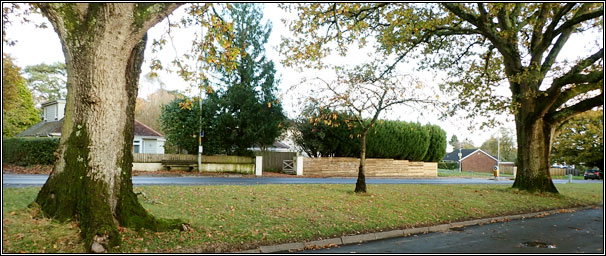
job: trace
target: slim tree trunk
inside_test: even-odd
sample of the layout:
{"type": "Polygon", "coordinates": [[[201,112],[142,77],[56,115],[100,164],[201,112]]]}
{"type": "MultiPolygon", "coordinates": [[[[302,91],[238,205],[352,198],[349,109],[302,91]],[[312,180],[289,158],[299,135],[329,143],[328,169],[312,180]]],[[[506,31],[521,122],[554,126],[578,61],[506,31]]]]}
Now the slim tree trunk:
{"type": "Polygon", "coordinates": [[[554,127],[541,118],[527,118],[533,114],[523,110],[516,115],[516,123],[518,146],[518,170],[513,187],[532,192],[546,192],[559,193],[552,181],[549,171],[549,159],[552,142],[552,137],[554,133],[554,127]]]}
{"type": "Polygon", "coordinates": [[[146,40],[145,31],[150,25],[136,19],[137,6],[133,4],[55,4],[40,6],[43,13],[48,17],[60,37],[66,59],[68,78],[67,84],[68,92],[57,161],[48,179],[35,200],[44,214],[59,220],[77,219],[87,249],[93,252],[106,252],[119,244],[120,238],[117,226],[163,230],[181,227],[182,223],[178,220],[169,221],[157,220],[142,207],[132,189],[132,148],[134,133],[134,109],[146,40]]]}
{"type": "Polygon", "coordinates": [[[361,145],[360,158],[360,162],[358,176],[355,189],[354,192],[357,193],[365,193],[367,192],[365,179],[365,165],[366,155],[365,157],[366,151],[366,138],[367,132],[366,130],[362,133],[361,138],[361,145]]]}

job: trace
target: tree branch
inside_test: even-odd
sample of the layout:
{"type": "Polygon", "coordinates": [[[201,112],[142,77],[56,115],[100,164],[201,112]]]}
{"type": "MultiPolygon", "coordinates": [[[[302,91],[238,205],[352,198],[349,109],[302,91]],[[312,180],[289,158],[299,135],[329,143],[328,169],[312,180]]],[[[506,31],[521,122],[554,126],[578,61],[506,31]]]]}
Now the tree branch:
{"type": "MultiPolygon", "coordinates": [[[[538,16],[534,24],[533,29],[532,36],[530,44],[530,52],[532,53],[536,52],[536,49],[539,45],[543,37],[543,28],[547,18],[548,12],[549,14],[549,8],[546,6],[550,3],[543,3],[540,8],[538,12],[538,16]]],[[[540,54],[542,54],[542,51],[539,51],[540,54]]],[[[534,53],[533,56],[534,58],[534,53]]]]}
{"type": "MultiPolygon", "coordinates": [[[[145,18],[141,24],[141,28],[142,29],[138,30],[141,38],[147,31],[147,30],[165,18],[184,3],[165,3],[167,4],[162,4],[159,9],[148,15],[145,18]]],[[[135,11],[139,11],[141,10],[137,10],[135,11]]]]}
{"type": "Polygon", "coordinates": [[[474,15],[464,12],[458,5],[450,3],[442,3],[442,5],[450,11],[452,12],[459,17],[479,28],[481,27],[480,24],[479,20],[474,15]]]}
{"type": "MultiPolygon", "coordinates": [[[[563,31],[576,25],[581,23],[582,22],[593,19],[598,17],[603,16],[604,11],[602,6],[602,8],[592,12],[582,14],[574,17],[563,24],[554,31],[554,37],[559,34],[563,31]]],[[[584,5],[581,8],[585,7],[589,4],[582,4],[584,5]]],[[[580,12],[584,10],[582,9],[578,11],[580,12]]]]}
{"type": "Polygon", "coordinates": [[[546,35],[552,39],[554,37],[550,34],[552,34],[555,28],[560,21],[560,19],[570,11],[577,4],[575,3],[569,3],[564,6],[558,9],[551,22],[547,28],[545,34],[546,35]]]}
{"type": "Polygon", "coordinates": [[[546,116],[546,119],[551,121],[556,127],[561,123],[575,116],[576,115],[592,109],[592,108],[604,105],[604,92],[602,91],[599,95],[582,101],[578,103],[573,105],[551,113],[546,116]]]}
{"type": "Polygon", "coordinates": [[[550,108],[549,113],[554,111],[568,101],[576,96],[590,91],[599,89],[603,84],[603,78],[604,74],[603,70],[601,71],[595,71],[588,74],[577,74],[573,75],[573,79],[575,82],[576,86],[574,86],[561,92],[552,104],[550,108]]]}
{"type": "Polygon", "coordinates": [[[592,64],[598,60],[603,58],[604,52],[603,47],[602,49],[583,60],[578,63],[573,67],[566,73],[553,81],[552,85],[547,91],[548,95],[554,93],[558,90],[565,85],[570,84],[576,82],[572,79],[575,74],[577,74],[581,72],[592,64]]]}
{"type": "Polygon", "coordinates": [[[508,18],[507,7],[505,4],[503,4],[497,15],[498,22],[499,28],[500,26],[502,30],[510,30],[512,25],[511,24],[511,20],[508,18]]]}
{"type": "MultiPolygon", "coordinates": [[[[573,31],[573,29],[568,29],[570,30],[566,31],[559,36],[558,39],[552,48],[543,62],[541,66],[541,72],[542,76],[546,75],[546,73],[550,70],[558,55],[561,50],[569,38],[573,31]]],[[[535,55],[530,63],[538,63],[539,60],[540,62],[540,58],[535,59],[535,55]]],[[[538,56],[542,56],[542,52],[541,51],[540,55],[536,55],[538,56]]],[[[544,48],[543,51],[547,48],[544,48]]]]}

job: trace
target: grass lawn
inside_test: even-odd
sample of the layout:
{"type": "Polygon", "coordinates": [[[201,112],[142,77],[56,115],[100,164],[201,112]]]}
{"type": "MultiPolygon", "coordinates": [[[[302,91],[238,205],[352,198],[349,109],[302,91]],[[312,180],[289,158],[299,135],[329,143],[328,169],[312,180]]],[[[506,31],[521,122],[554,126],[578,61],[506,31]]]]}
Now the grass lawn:
{"type": "MultiPolygon", "coordinates": [[[[354,185],[310,184],[303,185],[205,186],[156,186],[136,187],[135,192],[143,191],[156,205],[140,198],[144,206],[157,217],[183,219],[192,225],[194,231],[186,232],[173,231],[156,233],[146,230],[122,229],[122,245],[115,251],[129,253],[154,252],[224,252],[255,248],[262,245],[315,240],[365,232],[424,226],[480,218],[602,203],[603,197],[603,184],[557,184],[560,195],[526,193],[514,190],[508,185],[368,185],[368,195],[357,195],[353,193],[354,185]]],[[[85,252],[78,234],[78,225],[74,222],[60,223],[44,218],[35,218],[38,209],[26,208],[39,191],[38,187],[22,188],[3,188],[3,253],[50,253],[54,252],[71,253],[85,252]]]]}
{"type": "MultiPolygon", "coordinates": [[[[493,173],[473,172],[459,172],[458,170],[438,169],[438,177],[448,177],[471,178],[488,178],[493,177],[493,173]]],[[[568,180],[568,176],[567,175],[563,175],[561,176],[552,176],[552,179],[563,179],[568,180]]],[[[502,177],[513,178],[513,174],[509,174],[499,173],[499,177],[502,177]]],[[[584,180],[584,176],[572,176],[573,181],[574,180],[584,180]]]]}
{"type": "MultiPolygon", "coordinates": [[[[465,172],[460,172],[457,170],[438,169],[438,177],[451,177],[472,178],[487,178],[494,177],[492,173],[476,172],[471,172],[463,171],[465,172]]],[[[499,177],[508,177],[513,178],[513,174],[509,174],[499,173],[499,177]]]]}

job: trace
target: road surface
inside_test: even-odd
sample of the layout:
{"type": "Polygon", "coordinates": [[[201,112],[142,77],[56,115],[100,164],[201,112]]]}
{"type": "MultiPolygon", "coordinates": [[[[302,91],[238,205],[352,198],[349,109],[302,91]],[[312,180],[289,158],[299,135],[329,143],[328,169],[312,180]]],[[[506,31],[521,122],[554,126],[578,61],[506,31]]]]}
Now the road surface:
{"type": "Polygon", "coordinates": [[[604,254],[604,208],[599,208],[575,212],[550,215],[540,218],[519,219],[501,223],[488,224],[480,226],[468,226],[456,231],[433,233],[381,240],[358,244],[345,245],[340,247],[317,250],[300,251],[302,253],[316,253],[320,254],[333,253],[426,253],[439,254],[443,253],[472,254],[478,253],[485,254],[505,253],[510,254],[552,254],[565,253],[570,254],[585,253],[604,254]]]}
{"type": "MultiPolygon", "coordinates": [[[[291,178],[269,177],[218,177],[196,176],[170,177],[138,176],[133,176],[133,183],[135,186],[148,185],[245,185],[268,184],[356,184],[356,178],[291,178]]],[[[367,184],[513,184],[513,180],[502,178],[498,180],[483,178],[444,178],[422,179],[404,179],[382,178],[366,178],[367,184]]],[[[48,175],[3,174],[2,179],[3,187],[42,186],[48,177],[48,175]]],[[[573,183],[601,183],[601,180],[573,180],[573,183]]],[[[566,183],[568,180],[554,180],[554,183],[566,183]]]]}

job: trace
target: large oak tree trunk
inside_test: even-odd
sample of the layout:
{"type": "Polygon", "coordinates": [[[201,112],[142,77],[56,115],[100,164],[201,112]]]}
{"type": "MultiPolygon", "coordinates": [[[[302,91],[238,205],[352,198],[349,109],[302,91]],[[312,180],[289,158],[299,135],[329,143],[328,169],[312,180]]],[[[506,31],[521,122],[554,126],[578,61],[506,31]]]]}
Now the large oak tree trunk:
{"type": "Polygon", "coordinates": [[[155,219],[142,207],[132,189],[132,148],[134,133],[134,107],[146,40],[143,35],[149,26],[135,20],[136,6],[131,4],[56,5],[40,6],[60,36],[66,60],[68,92],[57,161],[47,181],[39,193],[35,201],[46,215],[61,220],[75,219],[79,222],[82,236],[88,249],[94,252],[106,252],[119,244],[120,237],[116,226],[162,230],[181,227],[180,220],[167,221],[155,219]]]}
{"type": "Polygon", "coordinates": [[[361,143],[360,160],[358,176],[355,189],[354,192],[357,193],[365,193],[367,192],[365,179],[365,168],[366,154],[365,156],[366,150],[366,139],[367,131],[364,131],[361,136],[361,143]]]}
{"type": "Polygon", "coordinates": [[[559,193],[552,181],[549,170],[549,160],[553,137],[555,129],[552,124],[550,124],[541,117],[537,117],[527,111],[521,109],[516,115],[516,124],[518,147],[518,170],[513,187],[532,192],[546,192],[559,193]]]}

